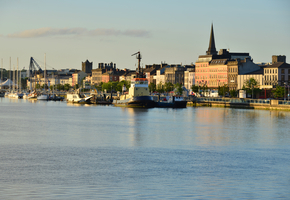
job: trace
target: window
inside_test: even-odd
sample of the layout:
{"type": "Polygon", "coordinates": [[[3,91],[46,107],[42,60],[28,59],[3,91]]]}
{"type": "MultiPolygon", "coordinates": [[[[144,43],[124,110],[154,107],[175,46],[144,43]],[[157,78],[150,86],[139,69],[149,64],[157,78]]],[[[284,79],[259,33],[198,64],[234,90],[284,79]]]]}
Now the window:
{"type": "Polygon", "coordinates": [[[281,69],[281,73],[284,74],[285,73],[285,69],[281,69]]]}
{"type": "Polygon", "coordinates": [[[281,81],[285,81],[285,76],[283,75],[281,75],[281,81]]]}

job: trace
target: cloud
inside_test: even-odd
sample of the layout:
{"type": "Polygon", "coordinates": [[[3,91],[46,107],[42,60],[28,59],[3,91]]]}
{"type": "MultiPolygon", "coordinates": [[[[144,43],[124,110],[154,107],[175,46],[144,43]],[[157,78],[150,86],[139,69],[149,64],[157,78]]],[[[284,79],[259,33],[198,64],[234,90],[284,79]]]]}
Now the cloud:
{"type": "Polygon", "coordinates": [[[150,32],[145,30],[128,30],[124,31],[113,29],[104,29],[100,28],[92,30],[89,30],[85,28],[52,28],[46,27],[48,28],[44,28],[27,30],[11,34],[6,35],[12,38],[34,38],[38,37],[57,36],[70,36],[68,35],[77,36],[81,36],[85,35],[90,36],[118,36],[139,37],[148,37],[150,36],[150,32]]]}

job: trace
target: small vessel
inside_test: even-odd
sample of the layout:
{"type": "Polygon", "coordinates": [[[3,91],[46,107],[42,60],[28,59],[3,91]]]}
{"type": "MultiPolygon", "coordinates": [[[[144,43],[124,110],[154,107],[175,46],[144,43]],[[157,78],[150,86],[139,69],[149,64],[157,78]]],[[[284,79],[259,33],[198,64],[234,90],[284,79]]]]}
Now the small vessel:
{"type": "Polygon", "coordinates": [[[131,82],[131,86],[129,89],[129,93],[120,96],[120,100],[114,100],[113,103],[116,106],[135,107],[151,108],[155,106],[155,102],[153,100],[152,96],[149,95],[148,80],[145,78],[133,78],[131,82]]]}
{"type": "Polygon", "coordinates": [[[187,103],[188,102],[184,100],[183,97],[179,96],[169,96],[165,98],[156,102],[156,107],[163,108],[186,108],[187,103]]]}
{"type": "Polygon", "coordinates": [[[55,94],[51,94],[53,95],[50,95],[48,100],[57,101],[61,101],[65,98],[63,97],[58,96],[55,94]]]}
{"type": "Polygon", "coordinates": [[[92,99],[91,97],[91,103],[101,105],[108,105],[112,104],[112,102],[111,98],[107,98],[110,96],[106,96],[104,93],[103,95],[99,94],[94,94],[96,93],[92,94],[91,92],[92,99]]]}
{"type": "Polygon", "coordinates": [[[4,97],[5,95],[5,91],[0,91],[0,97],[4,97]]]}
{"type": "Polygon", "coordinates": [[[39,94],[41,95],[37,96],[37,100],[46,100],[46,102],[49,98],[50,97],[46,94],[39,94]]]}
{"type": "Polygon", "coordinates": [[[138,61],[137,78],[132,79],[131,81],[131,85],[129,89],[129,93],[127,94],[121,95],[119,100],[114,100],[113,103],[116,106],[132,107],[151,108],[155,106],[155,102],[153,101],[153,97],[149,95],[148,81],[144,76],[142,69],[140,68],[141,56],[140,51],[136,53],[131,55],[136,55],[136,57],[138,61]]]}
{"type": "Polygon", "coordinates": [[[34,91],[33,91],[27,95],[25,95],[27,96],[23,98],[30,99],[37,99],[37,93],[34,91]]]}
{"type": "Polygon", "coordinates": [[[10,93],[9,97],[12,98],[19,99],[23,98],[23,93],[17,92],[12,92],[14,93],[10,93]]]}
{"type": "Polygon", "coordinates": [[[91,100],[92,96],[80,95],[82,94],[76,93],[67,93],[66,101],[70,103],[83,103],[83,104],[87,103],[91,103],[91,100]]]}

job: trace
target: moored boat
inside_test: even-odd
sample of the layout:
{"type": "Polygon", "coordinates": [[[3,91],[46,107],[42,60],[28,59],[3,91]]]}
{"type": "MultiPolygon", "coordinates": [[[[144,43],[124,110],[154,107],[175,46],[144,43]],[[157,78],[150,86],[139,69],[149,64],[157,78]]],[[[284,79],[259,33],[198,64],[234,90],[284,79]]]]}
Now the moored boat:
{"type": "Polygon", "coordinates": [[[76,93],[67,93],[66,101],[70,103],[91,103],[91,101],[90,101],[92,97],[93,96],[80,95],[82,94],[76,93]]]}
{"type": "Polygon", "coordinates": [[[115,106],[134,107],[151,108],[155,106],[155,102],[154,102],[152,97],[149,95],[148,80],[145,78],[133,78],[131,82],[131,86],[129,89],[129,93],[120,96],[120,100],[114,100],[113,103],[115,106]]]}
{"type": "Polygon", "coordinates": [[[43,100],[47,101],[49,98],[50,97],[46,94],[39,94],[41,95],[37,96],[37,100],[43,100]]]}
{"type": "Polygon", "coordinates": [[[26,96],[25,98],[28,99],[37,99],[37,93],[34,91],[33,91],[27,95],[26,96]]]}
{"type": "Polygon", "coordinates": [[[165,108],[186,108],[187,103],[188,102],[184,100],[183,97],[179,96],[169,96],[162,100],[157,101],[156,103],[156,107],[165,108]]]}

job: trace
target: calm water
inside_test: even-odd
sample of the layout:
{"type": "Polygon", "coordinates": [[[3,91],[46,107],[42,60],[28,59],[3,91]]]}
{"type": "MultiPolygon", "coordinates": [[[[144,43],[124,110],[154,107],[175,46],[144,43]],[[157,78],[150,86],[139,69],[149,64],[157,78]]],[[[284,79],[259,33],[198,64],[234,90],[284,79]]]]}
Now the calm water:
{"type": "Polygon", "coordinates": [[[34,102],[1,98],[0,103],[0,195],[1,199],[290,199],[290,112],[215,108],[157,109],[143,109],[121,108],[110,106],[78,106],[61,102],[34,102]]]}

